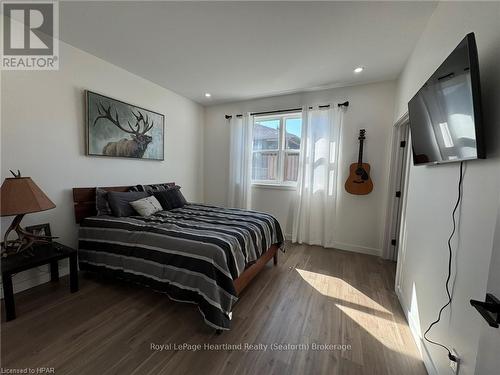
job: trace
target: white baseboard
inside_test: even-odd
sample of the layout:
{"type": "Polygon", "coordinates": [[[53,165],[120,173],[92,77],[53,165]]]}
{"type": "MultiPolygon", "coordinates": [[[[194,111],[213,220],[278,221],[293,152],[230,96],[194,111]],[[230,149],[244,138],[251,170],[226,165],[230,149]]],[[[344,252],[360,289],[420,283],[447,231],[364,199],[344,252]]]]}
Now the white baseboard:
{"type": "Polygon", "coordinates": [[[408,306],[399,288],[395,287],[395,291],[406,318],[411,332],[416,345],[420,353],[426,369],[429,375],[439,375],[433,361],[429,354],[426,343],[421,336],[421,333],[417,327],[420,326],[414,322],[412,316],[408,314],[409,310],[408,306]]]}
{"type": "Polygon", "coordinates": [[[333,245],[334,248],[342,250],[355,252],[365,254],[379,256],[379,258],[382,254],[382,253],[381,249],[380,249],[369,247],[358,245],[349,244],[335,241],[333,245]]]}
{"type": "MultiPolygon", "coordinates": [[[[380,249],[368,247],[357,245],[349,244],[335,241],[331,247],[337,249],[346,251],[350,251],[359,253],[371,255],[380,256],[382,255],[382,250],[380,249]]],[[[291,242],[292,236],[293,235],[289,234],[285,234],[285,239],[291,242]]]]}

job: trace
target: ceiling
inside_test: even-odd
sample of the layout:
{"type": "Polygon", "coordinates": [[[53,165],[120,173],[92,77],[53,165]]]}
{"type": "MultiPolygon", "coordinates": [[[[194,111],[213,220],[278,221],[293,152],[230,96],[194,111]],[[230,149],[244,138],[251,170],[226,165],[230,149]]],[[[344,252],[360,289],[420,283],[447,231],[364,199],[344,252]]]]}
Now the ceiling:
{"type": "Polygon", "coordinates": [[[428,2],[156,2],[70,2],[60,2],[60,38],[68,43],[204,105],[273,95],[357,84],[397,78],[419,37],[436,4],[428,2]],[[365,69],[361,74],[353,74],[353,68],[364,65],[365,69]],[[204,92],[211,92],[212,98],[205,98],[204,92]]]}

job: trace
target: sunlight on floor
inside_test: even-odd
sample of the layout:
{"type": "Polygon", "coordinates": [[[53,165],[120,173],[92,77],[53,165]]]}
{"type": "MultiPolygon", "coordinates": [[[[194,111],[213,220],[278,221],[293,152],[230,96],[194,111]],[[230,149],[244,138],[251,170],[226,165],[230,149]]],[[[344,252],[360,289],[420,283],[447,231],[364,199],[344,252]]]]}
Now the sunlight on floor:
{"type": "Polygon", "coordinates": [[[387,348],[395,352],[403,354],[420,361],[421,359],[413,349],[404,343],[399,332],[400,323],[397,322],[392,312],[388,310],[366,295],[343,280],[335,277],[301,269],[296,269],[300,276],[313,288],[323,295],[333,299],[335,306],[387,348]]]}
{"type": "Polygon", "coordinates": [[[378,303],[343,280],[335,277],[301,269],[295,269],[305,281],[320,293],[326,296],[339,299],[339,304],[345,303],[351,305],[358,305],[366,308],[366,310],[388,314],[393,314],[378,303]]]}

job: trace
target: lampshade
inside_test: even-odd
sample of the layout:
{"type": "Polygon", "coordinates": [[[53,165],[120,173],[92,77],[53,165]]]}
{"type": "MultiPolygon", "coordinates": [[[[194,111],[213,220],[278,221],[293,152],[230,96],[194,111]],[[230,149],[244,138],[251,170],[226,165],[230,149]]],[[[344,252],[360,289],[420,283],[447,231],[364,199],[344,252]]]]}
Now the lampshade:
{"type": "Polygon", "coordinates": [[[1,187],[0,196],[1,200],[0,209],[1,216],[8,216],[38,212],[54,208],[56,206],[32,180],[30,177],[18,177],[16,178],[6,178],[1,187]]]}

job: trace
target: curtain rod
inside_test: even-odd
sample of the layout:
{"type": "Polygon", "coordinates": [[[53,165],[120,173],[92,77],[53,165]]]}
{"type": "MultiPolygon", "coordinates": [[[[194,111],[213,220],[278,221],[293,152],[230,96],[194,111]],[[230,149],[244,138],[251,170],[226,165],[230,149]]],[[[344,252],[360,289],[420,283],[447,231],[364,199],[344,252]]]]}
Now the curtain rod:
{"type": "Polygon", "coordinates": [[[300,108],[295,108],[279,110],[269,111],[259,112],[255,112],[251,113],[252,116],[257,115],[276,114],[280,113],[293,112],[302,111],[302,107],[298,107],[300,108]]]}
{"type": "MultiPolygon", "coordinates": [[[[255,116],[253,115],[261,115],[274,114],[291,112],[302,111],[302,108],[293,108],[289,109],[277,110],[272,111],[258,112],[254,112],[249,115],[255,116]]],[[[346,102],[340,103],[336,106],[341,107],[343,106],[348,107],[349,105],[349,101],[344,101],[346,102]]],[[[322,109],[330,107],[329,103],[328,105],[319,105],[318,108],[322,109]]],[[[225,119],[230,119],[234,116],[230,115],[225,115],[225,119]]],[[[235,116],[238,117],[242,117],[242,113],[235,116]]],[[[314,107],[309,107],[310,110],[314,107]]]]}

